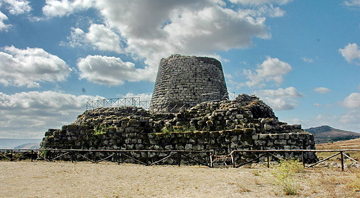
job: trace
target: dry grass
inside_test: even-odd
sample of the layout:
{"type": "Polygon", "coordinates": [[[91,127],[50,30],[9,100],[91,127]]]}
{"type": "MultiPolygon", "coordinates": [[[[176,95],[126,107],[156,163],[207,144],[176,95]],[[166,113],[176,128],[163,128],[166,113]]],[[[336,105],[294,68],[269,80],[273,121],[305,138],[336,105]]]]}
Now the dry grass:
{"type": "MultiPolygon", "coordinates": [[[[340,149],[360,149],[360,138],[356,139],[355,139],[344,141],[342,141],[330,143],[317,144],[316,147],[316,149],[322,150],[331,149],[329,150],[340,149]]],[[[351,154],[349,155],[356,160],[359,160],[360,158],[360,152],[348,151],[347,154],[351,154]]],[[[323,158],[327,157],[331,155],[331,153],[319,152],[321,153],[317,153],[317,155],[319,158],[323,158]]],[[[329,161],[336,161],[338,157],[334,158],[329,161]]]]}
{"type": "MultiPolygon", "coordinates": [[[[54,162],[50,163],[44,162],[0,162],[0,197],[263,197],[288,197],[279,184],[275,182],[273,172],[278,169],[274,167],[269,169],[265,168],[213,169],[207,167],[191,166],[140,166],[142,165],[103,163],[99,164],[83,163],[54,162]]],[[[290,197],[360,197],[360,169],[347,169],[343,173],[338,169],[321,168],[305,169],[305,172],[293,173],[292,177],[297,185],[297,194],[290,197]]]]}

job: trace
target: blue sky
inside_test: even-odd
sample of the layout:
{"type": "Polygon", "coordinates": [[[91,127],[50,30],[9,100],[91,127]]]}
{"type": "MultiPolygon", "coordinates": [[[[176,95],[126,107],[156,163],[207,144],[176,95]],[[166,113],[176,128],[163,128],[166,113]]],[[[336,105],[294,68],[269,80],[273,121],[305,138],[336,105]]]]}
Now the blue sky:
{"type": "Polygon", "coordinates": [[[0,138],[41,138],[48,128],[58,128],[75,120],[78,115],[84,112],[86,102],[103,98],[141,97],[143,101],[150,100],[160,59],[176,54],[216,57],[222,63],[229,92],[237,94],[255,94],[272,107],[280,120],[293,124],[302,124],[303,128],[325,125],[329,125],[335,128],[360,132],[360,84],[359,80],[360,68],[360,0],[334,0],[330,1],[294,0],[204,0],[200,1],[184,0],[38,0],[34,1],[22,0],[0,0],[0,138]]]}

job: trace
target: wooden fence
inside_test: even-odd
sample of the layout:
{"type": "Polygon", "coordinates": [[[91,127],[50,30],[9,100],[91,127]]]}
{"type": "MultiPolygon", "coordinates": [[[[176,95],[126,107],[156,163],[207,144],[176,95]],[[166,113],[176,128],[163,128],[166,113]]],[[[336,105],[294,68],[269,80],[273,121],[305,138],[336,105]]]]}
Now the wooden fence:
{"type": "Polygon", "coordinates": [[[339,155],[340,155],[340,162],[341,170],[344,171],[344,161],[346,158],[350,160],[354,163],[360,164],[357,160],[349,156],[346,152],[359,152],[360,149],[328,150],[233,150],[229,155],[215,155],[211,150],[201,151],[177,150],[95,150],[73,149],[32,149],[34,150],[26,149],[0,149],[0,157],[12,161],[21,159],[18,154],[22,154],[22,159],[30,159],[31,161],[40,160],[50,161],[67,159],[73,162],[78,161],[80,157],[83,161],[89,161],[93,163],[98,163],[104,161],[111,161],[116,162],[119,164],[125,161],[123,159],[131,159],[137,163],[149,166],[161,163],[162,162],[171,157],[177,159],[177,165],[180,166],[182,159],[186,158],[188,160],[198,164],[213,167],[215,163],[222,164],[226,166],[237,168],[252,163],[256,163],[260,161],[260,158],[266,158],[267,167],[270,167],[271,158],[277,160],[282,160],[283,158],[276,154],[292,153],[296,152],[301,154],[302,158],[300,160],[306,168],[311,168],[339,155]],[[306,152],[313,152],[317,153],[321,152],[332,153],[336,153],[314,163],[306,165],[304,157],[306,152]],[[256,158],[251,159],[243,163],[237,164],[235,158],[241,156],[248,154],[249,153],[255,154],[256,158]],[[206,163],[205,162],[197,160],[190,155],[196,153],[206,153],[207,158],[206,163]],[[155,162],[149,161],[149,157],[148,157],[150,153],[163,153],[163,157],[155,162]],[[136,157],[133,156],[133,153],[145,153],[145,160],[140,160],[136,157]]]}

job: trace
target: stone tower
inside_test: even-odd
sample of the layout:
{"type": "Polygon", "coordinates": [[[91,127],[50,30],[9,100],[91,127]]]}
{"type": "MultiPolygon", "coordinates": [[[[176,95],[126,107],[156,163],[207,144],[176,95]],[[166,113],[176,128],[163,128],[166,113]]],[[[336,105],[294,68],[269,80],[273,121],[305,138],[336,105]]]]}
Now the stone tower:
{"type": "Polygon", "coordinates": [[[203,57],[172,55],[166,59],[162,59],[160,63],[154,90],[152,97],[150,108],[150,111],[154,113],[159,112],[178,112],[181,107],[189,108],[204,101],[219,101],[228,99],[228,94],[221,64],[219,61],[213,58],[203,57]]]}

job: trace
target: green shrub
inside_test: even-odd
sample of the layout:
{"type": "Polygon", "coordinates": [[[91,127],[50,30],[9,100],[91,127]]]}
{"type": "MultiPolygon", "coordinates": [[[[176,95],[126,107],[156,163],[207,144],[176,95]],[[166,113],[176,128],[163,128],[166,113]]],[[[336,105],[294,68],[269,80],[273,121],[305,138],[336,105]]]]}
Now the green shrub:
{"type": "Polygon", "coordinates": [[[305,171],[303,165],[298,161],[300,160],[283,160],[279,163],[281,164],[273,170],[272,173],[275,179],[275,183],[280,186],[283,191],[286,195],[297,195],[298,193],[299,187],[294,177],[296,173],[304,173],[305,171]]]}

